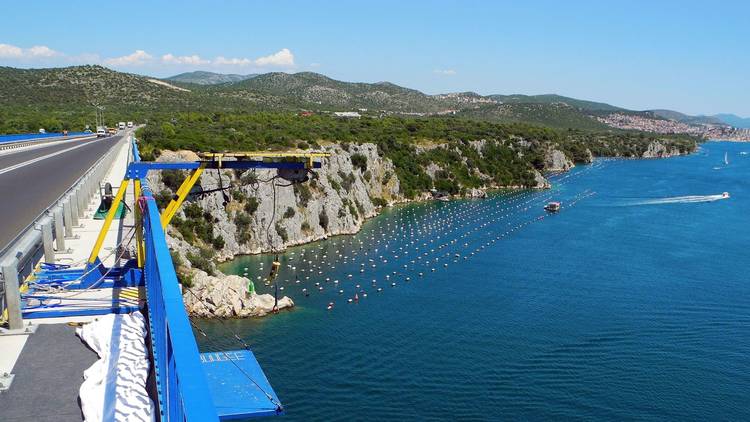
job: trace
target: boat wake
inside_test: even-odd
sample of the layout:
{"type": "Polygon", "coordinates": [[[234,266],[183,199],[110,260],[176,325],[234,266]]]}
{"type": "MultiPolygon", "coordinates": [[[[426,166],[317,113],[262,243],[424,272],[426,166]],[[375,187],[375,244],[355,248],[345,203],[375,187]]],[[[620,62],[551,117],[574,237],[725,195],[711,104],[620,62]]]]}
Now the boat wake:
{"type": "Polygon", "coordinates": [[[697,195],[683,196],[660,198],[634,202],[629,205],[652,205],[675,204],[684,204],[695,203],[712,202],[724,199],[728,199],[730,197],[727,191],[721,194],[711,195],[697,195]]]}

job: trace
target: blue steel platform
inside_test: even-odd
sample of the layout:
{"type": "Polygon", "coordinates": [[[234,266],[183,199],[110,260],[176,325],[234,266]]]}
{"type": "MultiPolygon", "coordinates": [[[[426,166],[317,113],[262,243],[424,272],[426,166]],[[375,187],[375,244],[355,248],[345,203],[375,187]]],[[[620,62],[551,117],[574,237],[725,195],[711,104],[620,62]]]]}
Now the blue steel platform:
{"type": "Polygon", "coordinates": [[[252,352],[248,350],[233,351],[201,353],[200,357],[214,405],[218,413],[220,420],[229,420],[278,415],[284,413],[277,404],[281,402],[276,395],[252,352]]]}

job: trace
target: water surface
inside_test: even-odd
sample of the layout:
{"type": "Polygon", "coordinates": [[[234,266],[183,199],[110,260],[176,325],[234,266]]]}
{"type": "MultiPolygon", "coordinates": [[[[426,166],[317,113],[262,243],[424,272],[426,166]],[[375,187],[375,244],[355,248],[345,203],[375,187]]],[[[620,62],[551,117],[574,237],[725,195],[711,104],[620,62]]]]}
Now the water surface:
{"type": "MultiPolygon", "coordinates": [[[[574,418],[592,420],[750,420],[750,289],[747,276],[750,203],[750,156],[747,144],[708,143],[696,155],[660,160],[601,160],[555,178],[555,189],[542,192],[503,192],[486,199],[399,206],[366,223],[359,235],[343,236],[286,251],[279,283],[298,305],[293,311],[262,319],[198,323],[211,335],[211,342],[199,337],[202,350],[237,349],[225,329],[236,331],[249,343],[286,408],[285,420],[427,420],[450,419],[485,420],[574,418]],[[563,210],[548,216],[541,208],[549,200],[562,200],[563,210]],[[728,152],[730,164],[724,166],[724,152],[728,152]],[[719,198],[726,190],[731,198],[719,198]]],[[[228,272],[267,275],[271,256],[242,257],[223,267],[228,272]]],[[[257,281],[258,290],[271,291],[257,281]]]]}

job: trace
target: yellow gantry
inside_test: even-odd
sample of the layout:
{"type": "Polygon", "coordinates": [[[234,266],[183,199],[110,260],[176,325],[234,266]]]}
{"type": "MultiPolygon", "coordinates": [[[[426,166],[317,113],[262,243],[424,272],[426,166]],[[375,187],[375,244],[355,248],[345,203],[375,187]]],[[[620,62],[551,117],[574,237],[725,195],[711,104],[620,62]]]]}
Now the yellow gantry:
{"type": "MultiPolygon", "coordinates": [[[[314,165],[314,160],[331,156],[331,154],[315,152],[311,153],[279,152],[265,151],[261,152],[209,153],[198,153],[200,157],[207,161],[201,161],[199,167],[192,171],[179,187],[174,197],[160,215],[160,222],[164,230],[187,197],[205,169],[211,164],[211,168],[222,169],[222,160],[226,158],[243,159],[265,159],[269,158],[292,159],[303,161],[308,169],[312,169],[314,165]]],[[[112,222],[116,214],[120,204],[124,199],[130,179],[126,177],[122,182],[104,221],[88,260],[90,264],[95,263],[112,222]]],[[[136,251],[138,266],[142,268],[145,260],[145,252],[143,236],[143,225],[141,213],[137,203],[143,192],[140,179],[134,179],[135,219],[136,251]]]]}
{"type": "Polygon", "coordinates": [[[206,163],[202,163],[199,167],[192,172],[183,182],[176,193],[176,197],[172,199],[161,215],[161,222],[162,228],[166,229],[167,226],[176,212],[187,197],[190,192],[205,168],[206,163]]]}

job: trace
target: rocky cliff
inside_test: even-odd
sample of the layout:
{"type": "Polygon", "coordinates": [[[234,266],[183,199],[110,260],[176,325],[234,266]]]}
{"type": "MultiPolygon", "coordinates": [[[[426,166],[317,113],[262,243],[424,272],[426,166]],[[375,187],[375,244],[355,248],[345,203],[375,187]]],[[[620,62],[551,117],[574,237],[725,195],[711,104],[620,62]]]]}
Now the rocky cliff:
{"type": "Polygon", "coordinates": [[[549,149],[546,153],[544,158],[544,162],[546,170],[554,172],[561,172],[569,170],[575,166],[572,160],[565,155],[562,151],[555,149],[549,149]]]}
{"type": "Polygon", "coordinates": [[[674,147],[669,148],[663,143],[657,140],[656,140],[649,143],[646,150],[640,155],[644,158],[665,158],[675,156],[683,154],[678,148],[674,147]]]}
{"type": "MultiPolygon", "coordinates": [[[[205,170],[192,194],[172,221],[167,236],[179,273],[186,278],[190,278],[202,302],[208,301],[212,306],[200,309],[195,297],[184,296],[191,314],[201,316],[260,316],[269,312],[268,304],[273,298],[243,295],[249,280],[236,276],[226,276],[216,270],[214,262],[228,260],[240,255],[283,250],[289,246],[315,241],[332,235],[357,233],[366,219],[375,216],[381,207],[405,201],[393,163],[379,154],[376,144],[323,145],[321,150],[332,155],[323,159],[322,168],[309,173],[309,182],[294,184],[276,176],[276,170],[205,170]]],[[[166,204],[187,174],[178,172],[151,172],[148,182],[162,204],[166,204]]],[[[545,171],[566,171],[574,166],[573,161],[562,151],[550,147],[543,156],[545,171]]],[[[487,184],[479,188],[465,189],[464,194],[471,197],[483,197],[486,190],[499,187],[476,168],[472,168],[478,178],[487,184]]],[[[198,158],[192,151],[162,151],[158,161],[192,161],[198,158]]],[[[643,157],[663,157],[678,153],[655,141],[648,145],[643,157]]],[[[433,179],[447,172],[446,163],[430,162],[425,171],[433,179]]],[[[541,172],[532,169],[535,188],[546,188],[550,185],[541,172]]],[[[470,145],[482,159],[487,142],[481,141],[470,145]]],[[[418,154],[427,154],[445,146],[434,145],[416,150],[418,154]]],[[[465,150],[452,149],[468,167],[465,150]]],[[[284,296],[281,308],[294,306],[292,301],[284,296]]],[[[423,192],[415,200],[432,198],[431,193],[423,192]]]]}
{"type": "MultiPolygon", "coordinates": [[[[203,173],[194,192],[222,187],[227,189],[191,197],[183,206],[169,231],[171,247],[189,261],[187,252],[198,253],[198,246],[211,246],[215,253],[214,258],[220,261],[230,259],[239,254],[251,254],[284,249],[289,246],[315,241],[332,235],[357,233],[366,219],[376,215],[379,207],[404,200],[399,191],[399,183],[391,161],[380,157],[374,144],[349,145],[346,150],[339,146],[324,146],[322,150],[331,154],[324,162],[322,168],[312,172],[308,182],[296,186],[276,176],[276,170],[251,170],[240,173],[229,170],[208,170],[203,173]],[[207,219],[212,233],[210,237],[191,241],[189,233],[207,219]],[[198,205],[199,213],[191,211],[198,205]],[[221,240],[210,243],[211,238],[221,240]]],[[[149,177],[149,182],[155,192],[173,192],[176,187],[165,184],[165,177],[154,171],[149,177]]],[[[164,151],[158,161],[195,160],[195,154],[187,151],[174,152],[164,151]]],[[[176,179],[181,180],[185,175],[179,175],[176,179]]]]}

